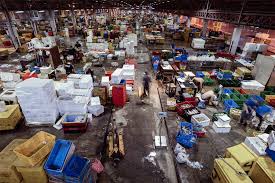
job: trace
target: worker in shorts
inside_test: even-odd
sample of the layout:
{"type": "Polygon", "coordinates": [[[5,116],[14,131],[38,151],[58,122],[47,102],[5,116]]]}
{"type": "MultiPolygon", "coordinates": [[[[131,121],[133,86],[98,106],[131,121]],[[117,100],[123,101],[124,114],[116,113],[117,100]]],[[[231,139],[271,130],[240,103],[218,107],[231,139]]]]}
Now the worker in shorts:
{"type": "Polygon", "coordinates": [[[201,93],[203,87],[204,79],[199,77],[194,77],[193,80],[194,84],[198,87],[198,92],[201,93]]]}
{"type": "Polygon", "coordinates": [[[211,105],[218,105],[217,96],[217,95],[216,91],[211,90],[209,91],[208,91],[202,94],[201,96],[202,100],[208,101],[208,104],[211,105]]]}

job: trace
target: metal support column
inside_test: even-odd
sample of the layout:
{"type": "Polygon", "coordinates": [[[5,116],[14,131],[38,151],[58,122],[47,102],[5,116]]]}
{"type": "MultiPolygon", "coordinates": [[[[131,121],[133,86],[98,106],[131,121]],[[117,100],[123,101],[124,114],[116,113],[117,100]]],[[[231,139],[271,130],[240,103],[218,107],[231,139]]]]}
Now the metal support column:
{"type": "Polygon", "coordinates": [[[54,10],[50,10],[48,11],[49,15],[49,19],[52,30],[54,35],[56,35],[57,31],[56,21],[55,18],[55,14],[54,10]]]}
{"type": "Polygon", "coordinates": [[[230,46],[230,53],[234,55],[236,52],[239,42],[241,36],[242,28],[240,27],[236,27],[233,32],[231,41],[230,46]]]}
{"type": "Polygon", "coordinates": [[[71,9],[72,20],[73,22],[74,31],[76,31],[77,25],[77,23],[75,13],[73,9],[71,9]]]}
{"type": "Polygon", "coordinates": [[[7,20],[7,23],[6,24],[8,29],[8,33],[11,39],[13,44],[16,49],[20,47],[21,45],[17,30],[13,22],[6,5],[5,0],[1,0],[0,3],[1,1],[1,7],[4,13],[7,20]]]}
{"type": "Polygon", "coordinates": [[[203,23],[202,34],[203,37],[206,37],[206,35],[208,27],[208,20],[207,19],[203,19],[203,23]]]}

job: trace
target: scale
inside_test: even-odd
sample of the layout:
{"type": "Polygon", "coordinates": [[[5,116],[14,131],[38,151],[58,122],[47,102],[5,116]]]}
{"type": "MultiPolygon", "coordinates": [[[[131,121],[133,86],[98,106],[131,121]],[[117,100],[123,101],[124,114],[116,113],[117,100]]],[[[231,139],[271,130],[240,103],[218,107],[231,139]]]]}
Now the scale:
{"type": "Polygon", "coordinates": [[[159,118],[160,116],[159,135],[154,137],[154,144],[155,148],[167,148],[167,141],[166,136],[162,136],[161,133],[161,131],[163,120],[166,116],[167,118],[167,112],[159,112],[158,114],[159,118]]]}

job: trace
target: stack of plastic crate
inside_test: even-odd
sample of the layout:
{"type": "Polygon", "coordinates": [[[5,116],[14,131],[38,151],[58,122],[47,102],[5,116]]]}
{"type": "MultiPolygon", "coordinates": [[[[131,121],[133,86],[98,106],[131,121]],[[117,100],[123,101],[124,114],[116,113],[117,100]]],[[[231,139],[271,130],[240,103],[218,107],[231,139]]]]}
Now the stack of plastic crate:
{"type": "Polygon", "coordinates": [[[57,140],[46,162],[44,166],[44,168],[47,173],[50,180],[56,182],[64,182],[64,170],[68,162],[72,156],[74,152],[75,148],[75,145],[70,141],[64,140],[58,139],[60,140],[57,140]]]}
{"type": "Polygon", "coordinates": [[[230,99],[228,100],[224,100],[224,110],[225,112],[229,112],[231,108],[239,108],[238,104],[235,102],[233,101],[235,100],[230,99]]]}

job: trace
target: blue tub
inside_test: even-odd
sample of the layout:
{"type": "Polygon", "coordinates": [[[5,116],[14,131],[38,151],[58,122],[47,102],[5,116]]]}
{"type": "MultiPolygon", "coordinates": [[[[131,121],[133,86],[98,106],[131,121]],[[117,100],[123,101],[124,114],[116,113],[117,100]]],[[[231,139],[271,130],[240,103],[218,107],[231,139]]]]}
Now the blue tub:
{"type": "Polygon", "coordinates": [[[58,139],[55,144],[44,166],[44,170],[46,171],[48,175],[53,176],[60,178],[63,178],[63,171],[66,164],[72,155],[74,151],[75,147],[73,143],[70,141],[66,140],[58,139]]]}
{"type": "Polygon", "coordinates": [[[65,178],[65,182],[68,183],[82,183],[84,179],[85,179],[90,176],[90,165],[91,167],[90,160],[88,159],[80,156],[74,155],[72,157],[65,168],[64,172],[65,178]]]}

